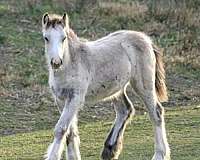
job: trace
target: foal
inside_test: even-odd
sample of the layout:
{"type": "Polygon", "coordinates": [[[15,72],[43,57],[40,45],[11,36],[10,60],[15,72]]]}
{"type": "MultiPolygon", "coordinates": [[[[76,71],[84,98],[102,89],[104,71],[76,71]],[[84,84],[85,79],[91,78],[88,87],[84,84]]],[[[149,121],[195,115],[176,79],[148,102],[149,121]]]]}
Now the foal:
{"type": "MultiPolygon", "coordinates": [[[[81,42],[70,28],[68,22],[68,17],[65,13],[63,16],[55,15],[50,15],[45,13],[42,20],[43,35],[45,42],[45,49],[49,72],[49,84],[56,102],[60,109],[61,115],[55,127],[54,134],[54,142],[49,146],[45,160],[60,160],[65,142],[67,143],[67,160],[81,160],[79,148],[80,143],[77,126],[77,115],[80,108],[85,104],[93,104],[102,100],[116,97],[120,98],[121,105],[115,105],[116,117],[115,122],[105,142],[103,151],[100,157],[104,160],[118,159],[122,148],[122,144],[123,134],[128,120],[134,113],[134,108],[126,93],[126,87],[129,84],[141,98],[147,107],[150,118],[154,127],[155,137],[155,153],[152,160],[170,160],[170,152],[166,136],[164,117],[164,111],[160,101],[167,101],[167,94],[165,82],[165,72],[163,67],[162,58],[159,51],[152,42],[149,37],[142,33],[134,31],[118,31],[100,39],[95,41],[81,42]]],[[[114,98],[114,105],[118,99],[114,98]]]]}

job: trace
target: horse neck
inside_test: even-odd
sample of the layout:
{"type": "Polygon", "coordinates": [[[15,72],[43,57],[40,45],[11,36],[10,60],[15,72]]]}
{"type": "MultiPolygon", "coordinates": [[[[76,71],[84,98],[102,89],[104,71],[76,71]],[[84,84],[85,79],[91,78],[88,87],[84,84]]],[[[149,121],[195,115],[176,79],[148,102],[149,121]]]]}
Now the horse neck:
{"type": "Polygon", "coordinates": [[[84,45],[83,44],[77,37],[73,39],[72,38],[68,38],[68,53],[70,57],[70,63],[76,63],[76,62],[80,57],[79,53],[80,51],[80,47],[84,45]]]}
{"type": "Polygon", "coordinates": [[[64,66],[65,68],[67,64],[68,66],[71,62],[72,61],[74,48],[72,48],[76,45],[75,44],[79,43],[79,39],[72,29],[70,28],[68,32],[67,38],[68,37],[64,44],[63,48],[64,47],[63,65],[66,65],[64,66]]]}

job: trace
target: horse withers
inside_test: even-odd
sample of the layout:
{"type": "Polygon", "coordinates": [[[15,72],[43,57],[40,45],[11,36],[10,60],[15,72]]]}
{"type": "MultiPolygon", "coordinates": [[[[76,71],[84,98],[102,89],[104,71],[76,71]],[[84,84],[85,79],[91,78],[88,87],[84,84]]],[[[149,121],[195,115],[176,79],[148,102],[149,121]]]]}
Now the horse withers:
{"type": "Polygon", "coordinates": [[[116,119],[110,132],[105,142],[101,157],[104,160],[118,159],[122,149],[123,134],[128,121],[134,114],[134,108],[129,98],[126,93],[127,86],[132,87],[142,100],[147,108],[148,112],[154,128],[155,136],[155,152],[152,160],[170,160],[170,151],[166,136],[164,117],[164,110],[160,102],[167,100],[167,91],[165,83],[165,71],[163,65],[161,53],[158,48],[154,45],[149,37],[143,33],[129,30],[123,30],[115,32],[95,41],[81,41],[69,26],[67,13],[62,16],[45,13],[42,19],[43,36],[45,41],[45,49],[49,73],[49,84],[56,102],[59,108],[61,115],[55,127],[53,143],[49,147],[46,156],[46,160],[60,160],[64,148],[64,144],[67,143],[66,156],[68,160],[81,160],[81,156],[79,148],[80,141],[78,133],[77,122],[77,115],[80,108],[85,104],[93,104],[100,101],[112,99],[114,104],[120,101],[120,105],[115,105],[116,119]]]}

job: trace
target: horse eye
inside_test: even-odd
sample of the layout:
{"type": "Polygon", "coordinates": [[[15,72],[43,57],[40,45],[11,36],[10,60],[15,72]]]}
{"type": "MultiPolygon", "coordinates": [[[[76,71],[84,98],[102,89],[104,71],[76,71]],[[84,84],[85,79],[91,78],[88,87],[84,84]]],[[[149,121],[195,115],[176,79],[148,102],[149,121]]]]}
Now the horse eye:
{"type": "Polygon", "coordinates": [[[43,38],[48,42],[50,40],[46,37],[43,38]]]}
{"type": "Polygon", "coordinates": [[[62,40],[63,43],[66,38],[65,36],[62,40]]]}

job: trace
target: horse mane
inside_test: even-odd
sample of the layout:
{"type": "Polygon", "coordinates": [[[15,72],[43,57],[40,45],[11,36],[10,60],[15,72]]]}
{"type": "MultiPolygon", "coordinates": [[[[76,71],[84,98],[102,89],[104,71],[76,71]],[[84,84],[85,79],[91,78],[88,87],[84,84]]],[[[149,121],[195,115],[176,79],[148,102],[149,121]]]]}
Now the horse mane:
{"type": "Polygon", "coordinates": [[[75,33],[71,28],[69,28],[68,35],[71,40],[78,40],[78,37],[75,33]]]}

